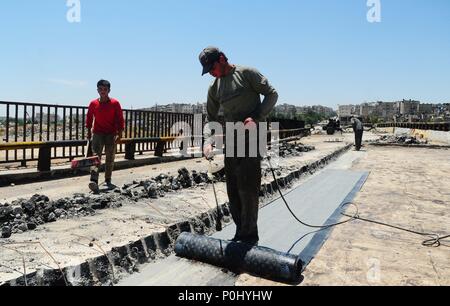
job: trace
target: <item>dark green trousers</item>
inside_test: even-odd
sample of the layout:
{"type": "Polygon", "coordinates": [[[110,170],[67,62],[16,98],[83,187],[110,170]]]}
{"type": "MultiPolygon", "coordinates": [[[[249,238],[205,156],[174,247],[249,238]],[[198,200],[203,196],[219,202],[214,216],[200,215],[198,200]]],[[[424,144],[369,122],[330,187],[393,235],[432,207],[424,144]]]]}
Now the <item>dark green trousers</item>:
{"type": "Polygon", "coordinates": [[[356,132],[355,130],[355,146],[357,151],[361,151],[360,150],[362,146],[363,132],[365,131],[361,130],[357,130],[356,132]]]}
{"type": "Polygon", "coordinates": [[[242,240],[259,240],[258,228],[259,195],[261,184],[261,158],[243,158],[225,157],[225,167],[227,186],[227,190],[230,203],[230,208],[232,216],[237,228],[235,238],[242,240]]]}

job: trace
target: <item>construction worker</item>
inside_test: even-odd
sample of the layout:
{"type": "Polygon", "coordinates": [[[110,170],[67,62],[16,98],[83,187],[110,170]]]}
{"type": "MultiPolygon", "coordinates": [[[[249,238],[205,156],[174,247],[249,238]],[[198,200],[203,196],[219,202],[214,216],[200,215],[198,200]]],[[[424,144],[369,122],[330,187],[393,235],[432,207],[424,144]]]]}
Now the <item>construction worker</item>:
{"type": "MultiPolygon", "coordinates": [[[[215,78],[208,91],[207,106],[207,115],[208,123],[205,128],[205,137],[204,154],[207,159],[211,159],[213,155],[214,138],[212,134],[211,122],[218,122],[219,109],[222,108],[225,122],[234,124],[243,122],[246,129],[257,129],[258,123],[265,121],[267,116],[273,109],[278,99],[278,95],[275,89],[271,86],[266,78],[255,69],[229,64],[226,55],[215,47],[208,47],[202,51],[199,57],[203,68],[203,75],[208,73],[215,78]],[[266,96],[262,102],[260,95],[266,96]]],[[[258,153],[256,157],[246,154],[251,150],[245,149],[245,157],[238,157],[235,150],[231,154],[226,149],[225,160],[225,169],[227,189],[232,217],[236,225],[236,233],[232,241],[245,243],[251,245],[257,245],[259,240],[258,227],[259,194],[261,185],[261,157],[258,153]]],[[[235,137],[227,137],[225,146],[232,146],[238,150],[235,137]]],[[[250,142],[257,143],[246,136],[245,142],[247,148],[250,142]]]]}
{"type": "Polygon", "coordinates": [[[352,127],[354,131],[355,137],[355,143],[356,151],[360,151],[360,150],[362,146],[362,141],[364,129],[364,126],[362,122],[357,117],[353,116],[351,119],[352,127]]]}
{"type": "MultiPolygon", "coordinates": [[[[90,103],[86,121],[86,126],[88,130],[87,138],[91,140],[92,149],[93,153],[98,156],[101,161],[103,150],[105,149],[106,160],[105,165],[105,182],[110,189],[113,186],[111,181],[117,144],[120,141],[125,125],[122,109],[120,103],[115,99],[109,97],[111,86],[110,82],[104,80],[100,80],[97,85],[97,90],[100,96],[100,98],[94,100],[90,103]]],[[[98,181],[99,179],[99,166],[94,166],[91,170],[91,177],[89,187],[94,193],[98,193],[99,189],[98,181]]]]}
{"type": "Polygon", "coordinates": [[[343,130],[341,126],[341,123],[339,119],[337,119],[336,122],[336,130],[339,131],[340,131],[342,137],[343,133],[343,130]]]}

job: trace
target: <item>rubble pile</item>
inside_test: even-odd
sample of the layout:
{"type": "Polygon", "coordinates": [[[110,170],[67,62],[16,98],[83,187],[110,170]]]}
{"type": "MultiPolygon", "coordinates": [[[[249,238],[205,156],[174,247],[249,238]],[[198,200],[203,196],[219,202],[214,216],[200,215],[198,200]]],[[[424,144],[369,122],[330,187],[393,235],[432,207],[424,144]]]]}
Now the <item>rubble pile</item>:
{"type": "Polygon", "coordinates": [[[403,144],[407,145],[414,144],[426,144],[429,142],[426,140],[417,139],[416,137],[403,135],[401,136],[387,135],[383,135],[385,136],[381,136],[379,140],[375,141],[375,143],[386,144],[403,144]]]}
{"type": "Polygon", "coordinates": [[[148,198],[155,199],[159,197],[164,197],[166,193],[194,187],[203,186],[212,182],[210,179],[207,172],[198,172],[194,170],[191,172],[185,168],[178,169],[178,176],[172,176],[164,174],[161,174],[155,178],[141,181],[135,181],[131,184],[125,184],[121,189],[117,188],[113,191],[120,194],[137,202],[139,199],[148,198]]]}
{"type": "Polygon", "coordinates": [[[284,144],[280,144],[279,151],[279,155],[284,158],[287,157],[293,157],[300,156],[305,152],[309,152],[315,150],[315,146],[307,146],[300,143],[296,144],[292,143],[282,143],[284,144]]]}
{"type": "Polygon", "coordinates": [[[54,222],[60,219],[66,219],[87,216],[95,214],[95,210],[117,207],[120,207],[122,199],[109,194],[93,195],[76,194],[71,198],[65,198],[54,201],[50,201],[48,197],[44,195],[35,195],[29,199],[21,199],[14,201],[10,204],[7,203],[0,206],[0,225],[2,238],[9,238],[12,234],[25,232],[29,230],[34,230],[40,225],[47,223],[54,222]]]}
{"type": "MultiPolygon", "coordinates": [[[[94,215],[97,210],[120,207],[127,202],[136,202],[142,199],[155,199],[159,197],[164,197],[166,193],[184,189],[206,185],[212,181],[208,178],[207,172],[189,172],[185,167],[177,171],[179,176],[170,176],[165,174],[161,174],[155,178],[141,181],[135,181],[131,184],[126,184],[121,188],[109,189],[97,195],[74,194],[72,198],[65,198],[52,201],[45,195],[35,195],[29,199],[20,199],[10,203],[0,204],[0,238],[9,238],[12,234],[21,233],[35,229],[41,225],[59,220],[94,215]]],[[[218,180],[224,179],[219,173],[218,180]]]]}
{"type": "MultiPolygon", "coordinates": [[[[182,167],[175,176],[165,174],[161,174],[154,178],[132,182],[121,187],[115,187],[101,190],[100,194],[75,194],[70,198],[64,198],[53,201],[44,195],[35,195],[29,199],[20,199],[10,203],[0,204],[0,238],[9,238],[13,234],[34,230],[41,225],[63,219],[75,218],[93,215],[98,210],[121,207],[123,204],[137,202],[144,199],[156,199],[164,196],[168,193],[184,189],[201,187],[212,183],[211,179],[206,171],[202,172],[190,171],[182,167]]],[[[304,152],[315,151],[315,147],[299,144],[285,143],[280,145],[280,157],[288,157],[299,156],[304,152]]],[[[223,169],[219,172],[214,174],[214,181],[225,182],[225,173],[223,169]]]]}

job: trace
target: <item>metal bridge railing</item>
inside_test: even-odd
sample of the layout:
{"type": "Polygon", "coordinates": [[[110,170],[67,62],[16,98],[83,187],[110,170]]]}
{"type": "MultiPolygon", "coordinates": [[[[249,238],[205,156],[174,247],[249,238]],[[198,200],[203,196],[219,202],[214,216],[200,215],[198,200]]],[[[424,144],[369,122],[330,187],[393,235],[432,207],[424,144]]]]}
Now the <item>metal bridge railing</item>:
{"type": "MultiPolygon", "coordinates": [[[[71,159],[86,156],[86,140],[87,130],[85,126],[88,107],[17,102],[6,102],[0,101],[0,164],[11,163],[19,163],[24,166],[31,161],[38,161],[38,170],[43,171],[49,171],[51,160],[58,159],[71,159]]],[[[139,110],[130,110],[124,109],[125,128],[123,137],[127,140],[118,144],[117,154],[125,154],[125,158],[132,159],[136,153],[141,155],[145,152],[153,152],[160,157],[163,151],[180,148],[182,143],[179,138],[166,140],[176,134],[182,132],[183,124],[190,126],[193,134],[197,131],[203,131],[206,119],[204,115],[197,117],[193,114],[159,112],[139,110]],[[177,131],[172,130],[176,123],[182,123],[177,131]]],[[[310,129],[304,129],[304,122],[291,120],[277,120],[280,124],[280,138],[285,138],[308,135],[310,129]]],[[[190,135],[184,135],[189,141],[190,147],[201,147],[203,143],[203,136],[197,137],[190,135]]]]}
{"type": "Polygon", "coordinates": [[[417,129],[425,130],[446,131],[450,131],[450,122],[445,122],[447,123],[387,123],[377,124],[376,126],[380,128],[400,128],[417,129]]]}
{"type": "MultiPolygon", "coordinates": [[[[11,143],[23,143],[69,141],[80,141],[86,139],[87,131],[85,124],[88,107],[16,102],[8,102],[0,101],[0,144],[11,143]]],[[[184,122],[194,127],[194,114],[171,113],[136,110],[130,110],[124,109],[125,125],[124,138],[140,138],[163,137],[172,136],[171,128],[178,122],[184,122]]],[[[0,164],[20,162],[24,167],[28,161],[37,161],[39,155],[38,148],[25,146],[22,148],[0,152],[0,164]]],[[[85,156],[86,146],[77,144],[73,146],[52,147],[51,159],[67,159],[71,160],[75,158],[85,156]]],[[[155,151],[157,143],[153,142],[138,142],[136,146],[136,152],[142,153],[155,151]]],[[[164,149],[171,149],[180,146],[178,141],[166,142],[164,149]]],[[[120,144],[117,150],[118,154],[125,153],[125,144],[120,144]]],[[[197,140],[193,140],[192,146],[199,146],[202,144],[197,140]]]]}

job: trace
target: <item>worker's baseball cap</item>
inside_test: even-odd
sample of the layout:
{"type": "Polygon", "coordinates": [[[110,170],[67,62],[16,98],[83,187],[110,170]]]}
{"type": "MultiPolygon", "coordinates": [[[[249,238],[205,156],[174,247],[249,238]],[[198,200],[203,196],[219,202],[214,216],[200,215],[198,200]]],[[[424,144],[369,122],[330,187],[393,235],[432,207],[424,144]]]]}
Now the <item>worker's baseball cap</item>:
{"type": "Polygon", "coordinates": [[[220,56],[222,53],[218,48],[210,46],[210,47],[205,48],[200,54],[199,58],[201,63],[203,67],[202,75],[209,73],[212,69],[215,63],[219,60],[220,56]]]}

